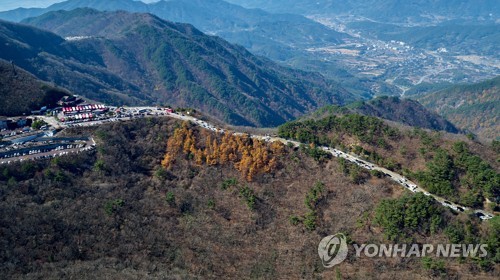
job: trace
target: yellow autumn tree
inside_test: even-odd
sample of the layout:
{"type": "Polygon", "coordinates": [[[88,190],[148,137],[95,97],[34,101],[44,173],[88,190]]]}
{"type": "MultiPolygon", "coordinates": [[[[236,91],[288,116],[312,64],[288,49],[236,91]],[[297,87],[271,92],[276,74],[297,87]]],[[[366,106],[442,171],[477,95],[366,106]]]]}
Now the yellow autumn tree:
{"type": "Polygon", "coordinates": [[[251,138],[246,135],[235,135],[228,133],[221,136],[211,134],[205,130],[198,132],[189,128],[188,123],[184,123],[181,127],[176,129],[173,136],[167,140],[167,151],[162,161],[162,166],[167,168],[171,167],[180,153],[191,155],[197,165],[222,165],[230,163],[241,173],[242,177],[251,182],[255,176],[261,173],[267,173],[272,172],[278,167],[278,157],[284,152],[284,145],[279,142],[274,142],[270,144],[263,141],[251,138]]]}

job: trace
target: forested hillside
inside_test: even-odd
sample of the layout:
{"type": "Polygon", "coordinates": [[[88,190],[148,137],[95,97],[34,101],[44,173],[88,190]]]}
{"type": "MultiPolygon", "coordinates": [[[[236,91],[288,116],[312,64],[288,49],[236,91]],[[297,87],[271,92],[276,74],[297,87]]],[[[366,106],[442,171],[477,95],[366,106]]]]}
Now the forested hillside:
{"type": "Polygon", "coordinates": [[[382,96],[366,101],[357,101],[344,106],[332,105],[326,106],[302,117],[298,120],[319,119],[333,115],[337,115],[356,114],[384,119],[416,128],[422,128],[440,131],[446,131],[452,133],[460,133],[460,131],[451,123],[436,113],[429,110],[422,106],[419,102],[409,99],[404,99],[394,96],[382,96]]]}
{"type": "Polygon", "coordinates": [[[430,93],[418,98],[421,103],[428,108],[435,111],[448,119],[461,129],[465,129],[486,139],[499,139],[500,135],[500,76],[494,79],[471,85],[458,85],[439,91],[430,93]]]}
{"type": "Polygon", "coordinates": [[[131,12],[151,13],[165,20],[192,24],[198,29],[206,33],[219,36],[233,43],[244,46],[253,53],[265,56],[282,61],[290,58],[302,52],[304,46],[310,46],[324,43],[333,44],[341,43],[343,39],[351,37],[347,34],[337,32],[304,16],[288,14],[272,14],[259,9],[248,9],[220,0],[179,0],[159,1],[147,4],[139,1],[127,0],[100,1],[84,0],[70,0],[52,5],[46,8],[18,9],[11,11],[0,12],[0,18],[11,21],[20,22],[31,17],[36,17],[49,12],[64,10],[68,11],[78,8],[90,8],[102,11],[117,11],[121,10],[131,12]]]}
{"type": "MultiPolygon", "coordinates": [[[[372,78],[361,78],[346,70],[342,64],[334,60],[326,60],[309,51],[310,48],[332,45],[341,45],[353,38],[346,33],[337,31],[302,15],[286,13],[270,13],[260,9],[249,9],[220,0],[173,0],[152,2],[148,4],[139,1],[127,0],[98,1],[90,0],[68,0],[43,9],[18,9],[4,12],[0,12],[0,19],[37,25],[38,20],[29,18],[41,16],[46,13],[63,10],[68,11],[79,8],[90,8],[102,11],[126,11],[130,12],[151,13],[165,20],[192,24],[198,29],[207,34],[219,36],[230,42],[244,47],[252,53],[272,59],[298,69],[319,72],[341,84],[346,88],[368,96],[379,90],[388,94],[397,89],[384,84],[380,89],[372,78]]],[[[58,28],[54,27],[53,31],[64,29],[64,23],[60,23],[58,28]]]]}
{"type": "Polygon", "coordinates": [[[25,114],[30,114],[32,110],[38,110],[43,106],[55,106],[57,101],[66,95],[71,94],[67,91],[53,86],[36,78],[22,69],[4,60],[0,59],[0,116],[17,116],[25,114]]]}
{"type": "Polygon", "coordinates": [[[436,130],[441,130],[453,133],[459,132],[459,130],[451,123],[439,115],[428,110],[419,103],[409,99],[401,99],[397,97],[391,97],[383,96],[367,101],[361,101],[350,104],[347,106],[352,112],[369,116],[377,117],[405,124],[414,127],[424,128],[436,130]]]}
{"type": "Polygon", "coordinates": [[[327,104],[343,104],[356,98],[337,84],[318,74],[284,68],[266,59],[254,56],[241,47],[232,45],[217,37],[207,36],[190,25],[168,22],[149,14],[132,14],[124,12],[100,12],[89,9],[78,9],[69,12],[61,11],[46,15],[36,20],[37,25],[42,28],[53,29],[65,36],[85,36],[79,40],[65,40],[51,33],[23,25],[4,22],[0,23],[0,38],[7,47],[0,57],[14,62],[42,79],[53,82],[90,98],[117,105],[128,104],[164,104],[182,107],[192,107],[222,121],[238,125],[275,126],[327,104]]]}
{"type": "Polygon", "coordinates": [[[416,180],[424,189],[455,202],[472,207],[486,207],[497,208],[500,200],[500,176],[498,162],[499,154],[493,147],[483,148],[481,144],[467,140],[464,135],[460,141],[448,140],[439,132],[430,132],[420,129],[399,129],[388,125],[378,118],[370,117],[354,114],[346,114],[341,116],[331,115],[318,120],[309,120],[290,122],[279,127],[279,135],[286,138],[295,139],[301,142],[332,146],[351,151],[362,156],[371,161],[416,180]],[[486,198],[493,203],[486,205],[486,198]]]}
{"type": "Polygon", "coordinates": [[[474,216],[453,213],[423,195],[411,196],[389,180],[372,175],[353,165],[325,157],[315,157],[314,147],[292,148],[280,145],[276,146],[241,136],[233,137],[212,134],[191,125],[172,120],[144,119],[130,122],[110,124],[98,128],[72,129],[67,135],[94,135],[97,143],[97,151],[43,161],[27,162],[0,167],[0,230],[1,234],[0,271],[2,276],[9,278],[73,278],[84,279],[96,276],[114,278],[281,278],[361,278],[376,272],[378,279],[410,278],[447,276],[494,279],[498,268],[498,235],[500,231],[498,217],[482,223],[474,216]],[[356,258],[353,244],[386,243],[393,240],[423,243],[448,242],[475,242],[490,244],[488,258],[459,260],[451,258],[356,258]],[[318,243],[325,235],[343,232],[348,236],[351,255],[335,269],[324,269],[317,254],[318,243]],[[241,172],[259,166],[255,173],[241,172]]]}

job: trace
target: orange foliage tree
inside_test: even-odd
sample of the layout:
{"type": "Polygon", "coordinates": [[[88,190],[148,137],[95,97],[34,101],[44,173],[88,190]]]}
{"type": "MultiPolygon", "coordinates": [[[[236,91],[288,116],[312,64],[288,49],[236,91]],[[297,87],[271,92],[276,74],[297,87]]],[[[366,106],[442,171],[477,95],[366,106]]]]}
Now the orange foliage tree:
{"type": "Polygon", "coordinates": [[[278,166],[278,156],[282,155],[284,151],[284,145],[280,142],[275,142],[268,144],[263,141],[251,138],[245,135],[235,135],[231,133],[226,133],[220,137],[215,136],[204,130],[197,134],[195,130],[190,129],[188,123],[184,123],[181,127],[176,129],[173,136],[167,140],[167,150],[162,161],[162,166],[169,168],[174,164],[175,160],[181,153],[188,156],[198,165],[206,164],[209,165],[222,165],[230,163],[239,171],[246,180],[251,181],[257,174],[273,172],[278,166]]]}

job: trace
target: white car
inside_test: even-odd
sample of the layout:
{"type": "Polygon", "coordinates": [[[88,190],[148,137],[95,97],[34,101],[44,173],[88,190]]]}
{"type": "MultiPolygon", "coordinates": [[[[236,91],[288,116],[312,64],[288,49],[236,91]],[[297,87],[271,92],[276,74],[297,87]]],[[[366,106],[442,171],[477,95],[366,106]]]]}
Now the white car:
{"type": "Polygon", "coordinates": [[[450,202],[446,201],[441,202],[442,205],[446,207],[448,207],[452,206],[450,202]]]}
{"type": "Polygon", "coordinates": [[[482,212],[477,211],[475,214],[482,220],[486,220],[491,219],[494,217],[490,215],[482,212]]]}
{"type": "Polygon", "coordinates": [[[441,204],[446,207],[448,207],[456,211],[460,211],[459,210],[455,205],[451,204],[451,202],[447,201],[443,201],[441,204]]]}

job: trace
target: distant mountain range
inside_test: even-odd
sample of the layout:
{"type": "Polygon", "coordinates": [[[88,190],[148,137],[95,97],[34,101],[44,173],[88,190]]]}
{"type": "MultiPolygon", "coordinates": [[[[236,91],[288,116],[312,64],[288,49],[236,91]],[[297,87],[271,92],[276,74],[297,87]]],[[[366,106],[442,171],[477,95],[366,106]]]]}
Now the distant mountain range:
{"type": "Polygon", "coordinates": [[[260,55],[299,69],[310,71],[318,71],[353,91],[368,96],[375,94],[372,89],[377,88],[371,79],[362,79],[344,70],[343,66],[336,60],[325,61],[307,50],[311,48],[344,44],[344,40],[350,40],[351,36],[345,33],[338,32],[315,21],[300,15],[286,14],[274,14],[258,9],[248,9],[220,0],[179,0],[161,1],[148,4],[139,1],[125,0],[110,0],[106,1],[86,0],[69,0],[43,8],[33,8],[29,9],[21,8],[10,11],[0,12],[0,19],[19,22],[30,17],[36,17],[51,11],[66,10],[87,7],[102,11],[115,11],[122,10],[130,12],[150,13],[166,20],[191,24],[206,34],[219,36],[235,44],[241,45],[256,55],[260,55]]]}
{"type": "Polygon", "coordinates": [[[250,8],[260,8],[271,12],[290,13],[295,13],[305,15],[345,15],[368,18],[374,20],[385,22],[404,23],[416,24],[435,22],[451,19],[460,19],[495,20],[500,16],[500,1],[494,0],[416,0],[412,1],[390,0],[317,0],[313,1],[305,0],[228,0],[228,2],[235,3],[250,8]]]}
{"type": "Polygon", "coordinates": [[[148,4],[139,1],[127,0],[109,0],[105,1],[87,0],[71,0],[55,4],[45,8],[33,8],[29,9],[21,8],[0,13],[0,19],[18,22],[30,17],[35,17],[51,11],[68,10],[85,7],[91,8],[102,11],[113,11],[122,10],[132,12],[147,12],[158,16],[164,19],[176,22],[190,23],[205,33],[220,36],[233,43],[243,45],[252,52],[276,59],[283,60],[291,58],[304,46],[312,47],[326,43],[331,44],[338,44],[345,38],[350,38],[347,34],[337,32],[303,16],[288,14],[271,14],[262,10],[254,9],[248,9],[219,0],[178,0],[164,1],[148,4]]]}
{"type": "Polygon", "coordinates": [[[418,98],[421,103],[428,108],[444,116],[452,122],[459,128],[467,130],[487,139],[500,139],[500,76],[493,79],[470,85],[458,85],[442,90],[430,93],[418,98]]]}
{"type": "Polygon", "coordinates": [[[2,0],[0,7],[0,11],[5,11],[15,9],[21,7],[28,8],[35,7],[39,7],[39,8],[48,6],[55,3],[60,2],[60,0],[42,0],[44,1],[36,0],[2,0]]]}
{"type": "Polygon", "coordinates": [[[79,9],[68,12],[60,10],[29,21],[38,27],[53,30],[64,36],[78,35],[83,37],[66,40],[53,33],[23,25],[0,21],[0,44],[6,46],[0,54],[0,58],[11,61],[41,78],[93,99],[115,104],[144,104],[161,103],[185,107],[193,107],[226,122],[239,125],[274,126],[327,104],[342,104],[355,100],[354,96],[335,83],[327,80],[320,75],[281,67],[268,60],[254,56],[241,47],[234,46],[219,38],[205,35],[190,25],[168,22],[149,14],[132,14],[125,12],[100,12],[89,9],[79,9]]]}
{"type": "Polygon", "coordinates": [[[294,68],[309,71],[317,71],[341,84],[344,88],[368,98],[378,95],[393,95],[412,90],[422,82],[428,82],[433,85],[451,82],[477,81],[495,76],[498,72],[498,16],[500,12],[498,1],[484,0],[479,2],[470,0],[435,1],[421,0],[414,1],[350,0],[345,1],[335,0],[306,1],[302,0],[283,1],[279,0],[261,1],[230,1],[241,5],[232,4],[222,0],[180,0],[160,1],[148,4],[139,1],[125,0],[98,1],[94,0],[69,0],[41,9],[17,9],[0,13],[2,19],[19,22],[48,12],[86,7],[102,11],[113,11],[122,10],[130,12],[151,13],[163,19],[178,22],[190,23],[206,34],[219,36],[232,43],[240,45],[257,55],[261,55],[294,68]],[[409,49],[404,55],[390,40],[403,41],[409,49]],[[448,53],[429,54],[441,48],[447,49],[448,53]],[[488,56],[478,58],[469,55],[488,56]],[[428,70],[438,68],[436,72],[428,70]]]}

